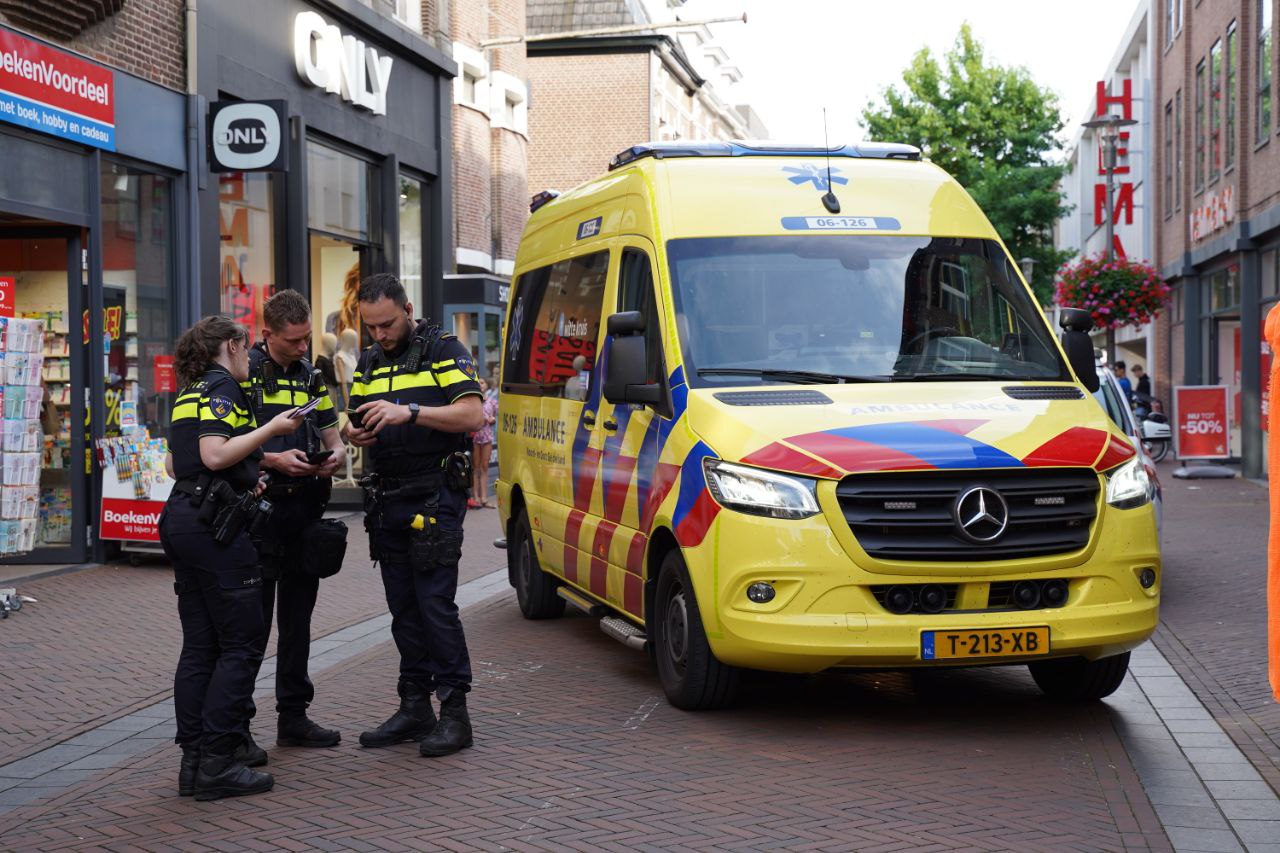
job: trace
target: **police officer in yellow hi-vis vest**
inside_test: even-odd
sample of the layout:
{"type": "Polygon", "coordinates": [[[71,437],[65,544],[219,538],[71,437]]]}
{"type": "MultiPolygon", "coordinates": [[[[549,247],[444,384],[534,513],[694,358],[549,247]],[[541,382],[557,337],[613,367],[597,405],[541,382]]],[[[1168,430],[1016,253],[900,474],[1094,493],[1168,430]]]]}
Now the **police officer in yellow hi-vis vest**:
{"type": "Polygon", "coordinates": [[[392,633],[400,655],[399,708],[387,721],[360,736],[361,745],[375,748],[415,739],[423,756],[448,755],[473,743],[465,696],[472,682],[468,652],[455,600],[470,468],[464,437],[484,424],[482,398],[472,355],[455,337],[414,318],[404,288],[393,274],[377,274],[363,280],[358,295],[361,320],[375,343],[360,355],[348,405],[351,419],[344,432],[350,443],[367,448],[366,520],[372,558],[379,562],[392,621],[392,633]],[[429,699],[434,690],[441,708],[438,722],[429,699]]]}
{"type": "Polygon", "coordinates": [[[331,747],[341,742],[340,732],[317,725],[305,714],[315,694],[308,672],[311,621],[321,579],[339,571],[345,550],[346,528],[341,522],[321,522],[330,497],[332,472],[345,465],[345,448],[338,434],[338,417],[319,371],[306,358],[312,332],[310,306],[298,291],[282,290],[264,303],[262,341],[250,350],[249,379],[242,383],[257,421],[266,422],[280,412],[313,404],[313,410],[301,416],[304,426],[292,433],[270,439],[263,447],[262,469],[270,476],[262,497],[272,505],[272,525],[254,538],[263,575],[264,648],[274,610],[278,604],[278,640],[275,682],[278,745],[301,747],[331,747]]]}
{"type": "Polygon", "coordinates": [[[174,568],[183,643],[175,676],[174,691],[178,743],[183,752],[179,776],[179,794],[203,800],[265,792],[274,785],[271,775],[250,770],[244,762],[265,763],[265,755],[251,756],[245,737],[254,682],[263,654],[262,579],[250,531],[270,523],[256,496],[263,443],[292,432],[302,423],[287,409],[259,428],[240,385],[249,375],[249,337],[245,329],[223,316],[204,317],[177,340],[174,361],[183,390],[177,395],[171,420],[169,469],[176,481],[159,522],[162,545],[174,568]]]}

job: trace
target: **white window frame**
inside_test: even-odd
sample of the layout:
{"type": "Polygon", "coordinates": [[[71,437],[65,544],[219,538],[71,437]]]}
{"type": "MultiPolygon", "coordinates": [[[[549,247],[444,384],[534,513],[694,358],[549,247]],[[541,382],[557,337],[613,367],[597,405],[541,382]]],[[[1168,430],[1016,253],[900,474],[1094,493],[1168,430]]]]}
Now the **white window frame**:
{"type": "Polygon", "coordinates": [[[528,138],[528,88],[526,83],[518,77],[502,71],[493,71],[489,88],[490,102],[489,114],[491,127],[510,130],[528,138]],[[509,118],[507,107],[509,101],[515,105],[509,118]]]}
{"type": "Polygon", "coordinates": [[[459,64],[459,73],[453,83],[453,102],[457,105],[477,110],[488,116],[490,115],[490,100],[491,74],[488,62],[481,51],[459,42],[453,42],[453,59],[459,64]],[[467,74],[475,79],[475,87],[474,100],[468,99],[465,94],[464,78],[467,74]]]}

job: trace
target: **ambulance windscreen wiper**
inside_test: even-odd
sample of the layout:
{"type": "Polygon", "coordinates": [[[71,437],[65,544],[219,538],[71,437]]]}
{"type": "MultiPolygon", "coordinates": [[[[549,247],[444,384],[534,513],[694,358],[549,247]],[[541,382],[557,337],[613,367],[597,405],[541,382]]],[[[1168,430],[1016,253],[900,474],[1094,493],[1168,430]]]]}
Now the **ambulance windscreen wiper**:
{"type": "Polygon", "coordinates": [[[718,367],[716,368],[701,368],[696,371],[699,376],[754,376],[764,379],[791,382],[803,384],[839,384],[869,382],[891,382],[889,377],[879,376],[845,375],[802,370],[718,367]]]}

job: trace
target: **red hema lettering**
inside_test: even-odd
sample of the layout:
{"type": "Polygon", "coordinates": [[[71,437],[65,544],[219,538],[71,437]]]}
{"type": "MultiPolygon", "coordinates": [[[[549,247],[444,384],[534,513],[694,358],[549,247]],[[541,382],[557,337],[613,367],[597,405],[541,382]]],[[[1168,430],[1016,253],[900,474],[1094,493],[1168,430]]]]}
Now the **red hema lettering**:
{"type": "MultiPolygon", "coordinates": [[[[1130,182],[1123,182],[1117,187],[1112,209],[1110,213],[1112,223],[1118,222],[1120,214],[1124,214],[1124,224],[1132,224],[1134,211],[1134,184],[1130,182]]],[[[1094,225],[1103,225],[1107,200],[1105,184],[1096,184],[1094,194],[1094,225]]]]}
{"type": "Polygon", "coordinates": [[[1100,117],[1108,113],[1111,104],[1119,104],[1122,108],[1122,118],[1127,119],[1132,119],[1132,78],[1127,78],[1122,81],[1122,91],[1120,95],[1116,96],[1109,95],[1106,81],[1098,81],[1096,89],[1097,93],[1097,101],[1095,117],[1100,117]]]}

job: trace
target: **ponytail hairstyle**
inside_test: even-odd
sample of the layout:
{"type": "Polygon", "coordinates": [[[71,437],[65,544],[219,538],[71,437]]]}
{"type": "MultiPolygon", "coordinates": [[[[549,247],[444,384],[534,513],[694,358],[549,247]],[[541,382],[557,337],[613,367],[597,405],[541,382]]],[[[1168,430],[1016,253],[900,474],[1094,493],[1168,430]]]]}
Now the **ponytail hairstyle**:
{"type": "Polygon", "coordinates": [[[186,387],[198,380],[215,361],[223,343],[232,339],[248,346],[248,333],[246,329],[228,318],[220,315],[214,315],[203,318],[180,336],[175,347],[175,365],[180,386],[186,387]]]}

